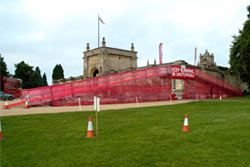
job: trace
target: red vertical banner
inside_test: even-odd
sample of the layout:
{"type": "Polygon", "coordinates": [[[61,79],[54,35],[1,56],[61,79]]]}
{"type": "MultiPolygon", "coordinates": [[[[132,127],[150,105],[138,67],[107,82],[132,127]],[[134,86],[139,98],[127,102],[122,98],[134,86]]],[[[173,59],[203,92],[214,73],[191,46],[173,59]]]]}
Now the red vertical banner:
{"type": "Polygon", "coordinates": [[[159,63],[162,64],[162,59],[163,55],[162,50],[163,43],[160,43],[159,46],[159,63]]]}
{"type": "Polygon", "coordinates": [[[195,48],[194,63],[194,67],[196,65],[197,53],[197,48],[195,48]]]}

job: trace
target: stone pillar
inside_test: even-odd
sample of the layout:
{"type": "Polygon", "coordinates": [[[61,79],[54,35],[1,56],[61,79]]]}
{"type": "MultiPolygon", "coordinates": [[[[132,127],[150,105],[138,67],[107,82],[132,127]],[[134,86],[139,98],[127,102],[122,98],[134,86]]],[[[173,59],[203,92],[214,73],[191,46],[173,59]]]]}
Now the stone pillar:
{"type": "Polygon", "coordinates": [[[134,45],[135,44],[131,43],[131,51],[134,51],[134,45]]]}
{"type": "Polygon", "coordinates": [[[105,38],[103,36],[102,47],[106,47],[106,45],[105,38]]]}
{"type": "Polygon", "coordinates": [[[86,50],[89,51],[90,49],[89,43],[87,43],[86,50]]]}

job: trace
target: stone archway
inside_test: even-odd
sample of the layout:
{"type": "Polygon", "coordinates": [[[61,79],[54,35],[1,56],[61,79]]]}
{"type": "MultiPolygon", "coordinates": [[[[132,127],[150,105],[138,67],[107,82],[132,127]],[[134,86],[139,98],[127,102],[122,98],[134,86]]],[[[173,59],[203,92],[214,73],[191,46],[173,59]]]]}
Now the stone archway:
{"type": "Polygon", "coordinates": [[[99,76],[99,71],[95,66],[91,71],[90,73],[91,77],[95,77],[99,76]]]}

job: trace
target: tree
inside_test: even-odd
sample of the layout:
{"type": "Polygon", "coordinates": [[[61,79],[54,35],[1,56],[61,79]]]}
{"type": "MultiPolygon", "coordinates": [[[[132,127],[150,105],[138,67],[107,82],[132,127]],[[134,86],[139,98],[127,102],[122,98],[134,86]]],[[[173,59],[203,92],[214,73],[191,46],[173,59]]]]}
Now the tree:
{"type": "Polygon", "coordinates": [[[25,89],[39,87],[41,82],[40,83],[38,73],[33,70],[33,66],[31,66],[27,64],[23,61],[17,64],[15,64],[16,69],[15,72],[14,76],[15,78],[19,78],[22,79],[22,87],[25,89]]]}
{"type": "Polygon", "coordinates": [[[48,86],[47,77],[45,73],[44,72],[42,79],[42,86],[48,86]]]}
{"type": "Polygon", "coordinates": [[[249,88],[250,88],[250,4],[247,8],[248,12],[248,18],[244,24],[243,29],[241,30],[239,30],[239,34],[238,36],[234,35],[233,38],[232,44],[230,50],[230,61],[229,59],[230,67],[230,73],[233,75],[239,75],[242,81],[246,82],[247,83],[249,88]]]}
{"type": "Polygon", "coordinates": [[[62,67],[61,64],[58,64],[54,67],[52,75],[52,79],[55,80],[63,79],[64,77],[64,72],[62,67]]]}
{"type": "Polygon", "coordinates": [[[9,77],[10,75],[8,71],[7,70],[7,66],[5,62],[4,63],[4,59],[1,55],[0,53],[0,68],[1,72],[0,70],[0,76],[3,77],[9,77]]]}
{"type": "Polygon", "coordinates": [[[37,83],[35,83],[39,86],[43,86],[41,74],[41,72],[38,66],[37,68],[36,66],[35,71],[35,75],[34,73],[36,80],[37,83]]]}
{"type": "Polygon", "coordinates": [[[32,86],[31,81],[33,80],[31,80],[33,73],[33,68],[34,67],[30,66],[23,61],[17,64],[15,64],[16,69],[15,72],[14,76],[15,78],[19,78],[22,79],[22,86],[24,89],[29,88],[33,87],[32,86]]]}

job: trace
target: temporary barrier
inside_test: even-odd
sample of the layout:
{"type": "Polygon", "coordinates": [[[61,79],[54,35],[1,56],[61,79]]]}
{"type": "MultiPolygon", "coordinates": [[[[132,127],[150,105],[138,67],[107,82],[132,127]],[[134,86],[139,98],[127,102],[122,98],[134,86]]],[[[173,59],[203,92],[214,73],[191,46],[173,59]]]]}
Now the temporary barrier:
{"type": "Polygon", "coordinates": [[[1,141],[3,137],[2,136],[1,122],[0,120],[0,139],[1,141]]]}
{"type": "Polygon", "coordinates": [[[9,109],[8,100],[6,98],[3,108],[5,109],[9,109]]]}
{"type": "Polygon", "coordinates": [[[190,68],[185,69],[182,66],[179,70],[177,66],[165,65],[161,65],[149,68],[144,68],[98,77],[51,86],[22,90],[21,95],[21,99],[29,99],[29,106],[37,106],[46,105],[57,106],[78,105],[79,99],[82,101],[82,105],[93,104],[93,97],[96,96],[101,98],[101,104],[129,103],[136,102],[136,99],[141,102],[157,101],[170,100],[171,97],[173,101],[178,98],[172,95],[172,84],[171,80],[173,76],[173,67],[175,70],[175,78],[179,75],[184,81],[184,95],[181,96],[186,99],[193,99],[217,98],[221,95],[222,97],[237,96],[241,96],[241,90],[223,81],[203,72],[198,69],[190,68]],[[195,71],[195,76],[192,75],[195,71]]]}
{"type": "Polygon", "coordinates": [[[28,109],[29,107],[29,103],[27,99],[25,103],[25,108],[28,109]]]}
{"type": "Polygon", "coordinates": [[[93,128],[92,120],[91,116],[89,116],[88,125],[87,133],[86,138],[93,138],[94,137],[94,133],[93,128]]]}
{"type": "Polygon", "coordinates": [[[187,93],[187,97],[191,99],[195,99],[197,97],[200,99],[215,98],[219,98],[220,96],[225,97],[229,97],[240,96],[243,94],[242,93],[240,89],[235,87],[224,81],[210,75],[197,69],[196,70],[196,79],[194,80],[184,80],[185,92],[186,95],[187,93]]]}
{"type": "Polygon", "coordinates": [[[184,132],[188,132],[189,131],[188,124],[188,114],[186,112],[185,116],[184,123],[182,130],[184,132]]]}

